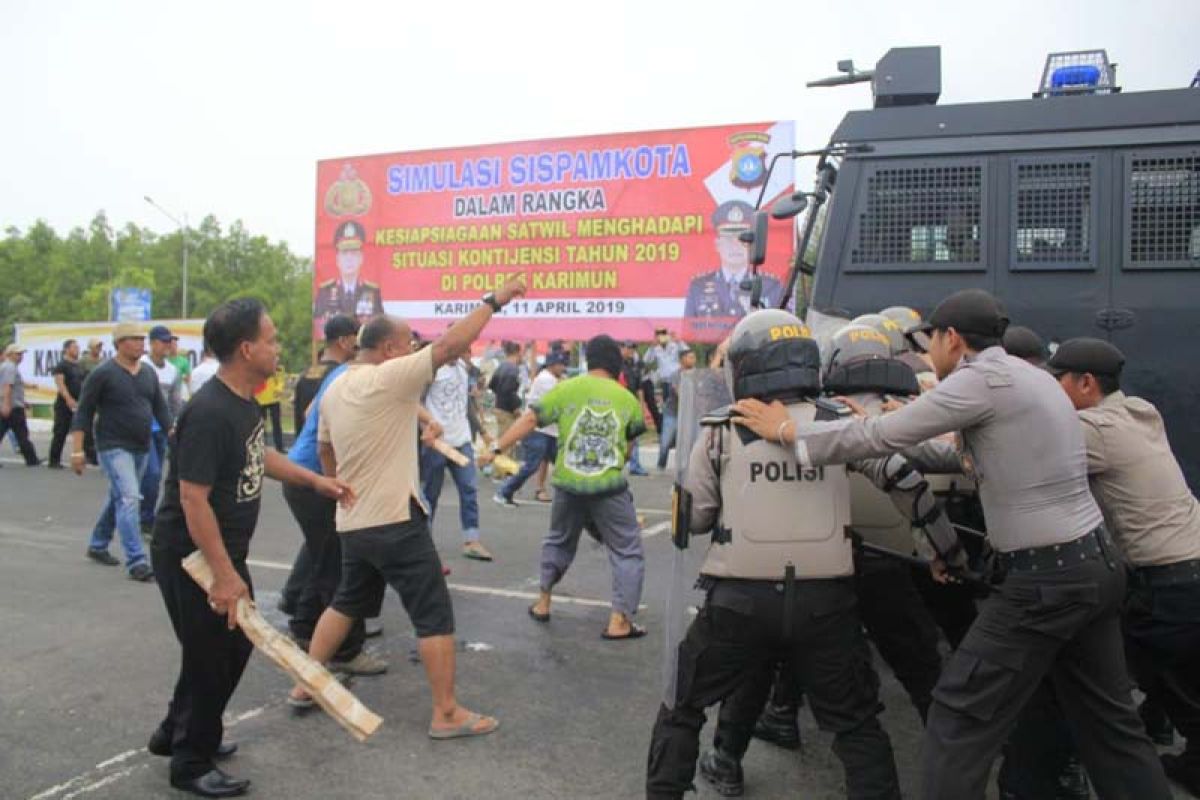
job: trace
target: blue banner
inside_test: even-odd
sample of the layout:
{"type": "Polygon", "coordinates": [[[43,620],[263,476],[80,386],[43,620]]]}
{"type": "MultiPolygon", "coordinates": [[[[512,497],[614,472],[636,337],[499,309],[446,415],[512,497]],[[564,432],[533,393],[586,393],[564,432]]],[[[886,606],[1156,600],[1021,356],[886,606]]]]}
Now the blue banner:
{"type": "Polygon", "coordinates": [[[112,320],[117,321],[148,321],[152,319],[151,313],[152,293],[149,289],[135,288],[114,288],[111,294],[112,320]]]}

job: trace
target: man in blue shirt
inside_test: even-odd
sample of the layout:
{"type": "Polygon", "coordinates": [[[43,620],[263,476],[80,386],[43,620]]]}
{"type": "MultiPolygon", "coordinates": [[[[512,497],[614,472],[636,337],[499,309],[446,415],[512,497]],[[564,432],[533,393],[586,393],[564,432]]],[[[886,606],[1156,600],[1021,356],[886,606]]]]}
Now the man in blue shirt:
{"type": "MultiPolygon", "coordinates": [[[[311,566],[307,580],[301,590],[294,614],[289,621],[290,632],[303,646],[307,647],[318,619],[333,599],[341,579],[341,543],[336,530],[336,501],[329,503],[325,497],[310,489],[284,484],[284,497],[302,531],[311,566]]],[[[328,389],[347,368],[352,361],[346,361],[328,373],[309,405],[304,425],[287,454],[288,459],[318,474],[323,474],[318,452],[317,433],[319,429],[321,400],[328,389]]],[[[366,632],[364,619],[356,619],[349,634],[331,660],[330,668],[359,675],[379,675],[387,670],[388,662],[378,655],[363,648],[366,632]]],[[[424,437],[435,438],[441,434],[441,429],[424,408],[418,414],[424,429],[424,437]]]]}

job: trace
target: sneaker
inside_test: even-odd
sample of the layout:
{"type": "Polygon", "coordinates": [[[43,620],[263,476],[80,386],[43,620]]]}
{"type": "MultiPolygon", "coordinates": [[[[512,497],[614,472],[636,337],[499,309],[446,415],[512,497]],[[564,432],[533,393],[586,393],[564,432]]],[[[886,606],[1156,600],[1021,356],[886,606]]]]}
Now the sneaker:
{"type": "Polygon", "coordinates": [[[154,573],[150,565],[144,562],[135,565],[130,569],[129,574],[130,579],[139,582],[154,582],[154,573]]]}
{"type": "Polygon", "coordinates": [[[1091,796],[1090,783],[1085,769],[1076,756],[1070,756],[1066,761],[1058,778],[1059,787],[1055,800],[1088,800],[1091,796]]]}
{"type": "Polygon", "coordinates": [[[364,624],[365,630],[365,638],[371,638],[382,635],[383,631],[383,622],[377,617],[366,619],[364,624]]]}
{"type": "Polygon", "coordinates": [[[507,497],[497,492],[492,498],[494,503],[503,507],[510,508],[518,508],[519,504],[511,497],[507,497]]]}
{"type": "Polygon", "coordinates": [[[369,650],[363,649],[359,654],[349,661],[330,661],[329,670],[337,672],[344,672],[354,675],[369,676],[383,674],[388,670],[389,664],[385,659],[369,650]]]}
{"type": "Polygon", "coordinates": [[[106,549],[96,549],[88,548],[86,552],[87,557],[101,564],[108,566],[116,566],[120,564],[119,560],[113,556],[106,549]]]}
{"type": "Polygon", "coordinates": [[[698,765],[701,777],[712,786],[717,793],[725,797],[741,797],[744,792],[744,778],[741,764],[735,759],[717,750],[713,750],[705,753],[701,758],[698,765]]]}
{"type": "Polygon", "coordinates": [[[632,476],[637,476],[642,477],[650,475],[644,468],[638,467],[637,468],[631,467],[629,473],[632,476]]]}
{"type": "Polygon", "coordinates": [[[47,463],[46,465],[48,469],[60,470],[64,469],[64,465],[60,463],[47,463]]]}

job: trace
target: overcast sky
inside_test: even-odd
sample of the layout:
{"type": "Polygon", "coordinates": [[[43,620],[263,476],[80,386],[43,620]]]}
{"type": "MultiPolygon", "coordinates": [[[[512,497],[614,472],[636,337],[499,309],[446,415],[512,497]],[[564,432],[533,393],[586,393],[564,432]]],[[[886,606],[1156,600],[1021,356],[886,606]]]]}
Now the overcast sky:
{"type": "MultiPolygon", "coordinates": [[[[892,45],[942,45],[943,103],[1029,97],[1048,51],[1103,47],[1119,65],[1118,82],[1128,91],[1184,86],[1200,67],[1200,0],[1055,0],[991,2],[733,2],[634,0],[524,2],[285,2],[274,0],[199,3],[0,0],[0,83],[5,111],[0,129],[0,225],[24,227],[41,217],[63,232],[104,209],[116,227],[130,221],[166,232],[173,225],[142,200],[145,194],[193,222],[212,212],[226,225],[240,217],[251,231],[286,241],[296,252],[311,256],[315,210],[315,161],[332,157],[567,135],[784,119],[796,119],[798,146],[820,146],[845,110],[870,105],[869,86],[805,90],[804,81],[834,73],[836,60],[850,57],[867,69],[892,45]]],[[[806,183],[811,164],[797,173],[806,183]]]]}

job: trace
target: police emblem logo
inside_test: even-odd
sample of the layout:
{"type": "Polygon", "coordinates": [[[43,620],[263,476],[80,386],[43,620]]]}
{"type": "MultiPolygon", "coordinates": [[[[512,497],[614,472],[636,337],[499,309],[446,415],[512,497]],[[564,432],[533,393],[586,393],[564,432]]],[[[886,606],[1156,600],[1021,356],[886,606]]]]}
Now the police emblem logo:
{"type": "Polygon", "coordinates": [[[731,157],[730,181],[733,185],[743,189],[751,189],[762,185],[766,178],[767,164],[766,146],[770,141],[770,135],[762,132],[746,132],[732,135],[728,141],[733,150],[731,157]]]}
{"type": "Polygon", "coordinates": [[[369,186],[358,176],[353,164],[344,164],[338,180],[329,187],[324,198],[324,205],[326,212],[333,216],[357,216],[365,214],[371,209],[372,197],[369,186]]]}

